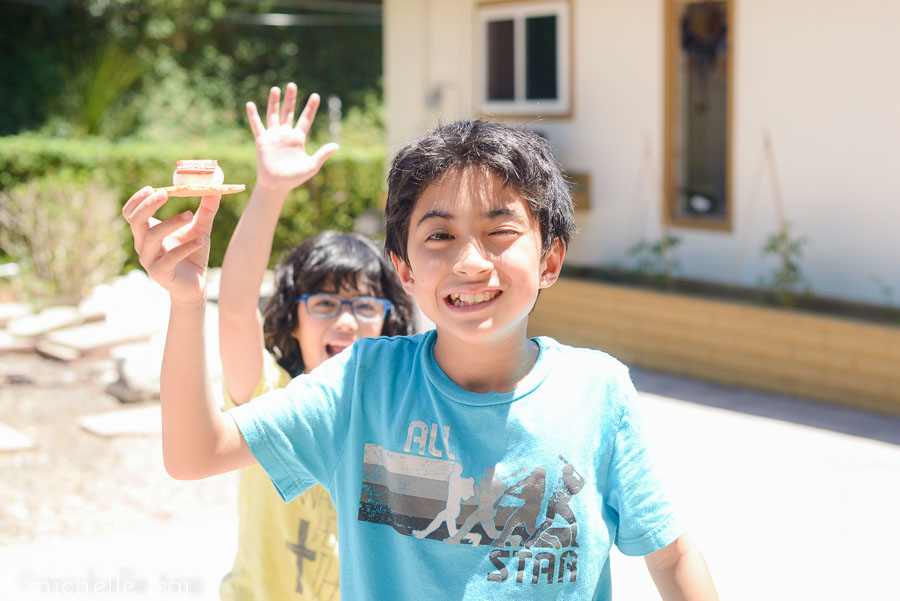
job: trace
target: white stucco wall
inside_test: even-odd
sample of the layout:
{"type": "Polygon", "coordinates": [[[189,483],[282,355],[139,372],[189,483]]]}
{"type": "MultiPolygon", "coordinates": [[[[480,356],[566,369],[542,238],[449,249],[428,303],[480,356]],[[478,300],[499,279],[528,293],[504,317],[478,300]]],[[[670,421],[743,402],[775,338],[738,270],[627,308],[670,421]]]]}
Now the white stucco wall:
{"type": "MultiPolygon", "coordinates": [[[[786,213],[797,233],[810,239],[801,265],[816,295],[883,304],[889,301],[872,280],[878,278],[893,289],[895,304],[900,304],[900,2],[893,0],[791,0],[735,0],[732,233],[673,228],[682,241],[677,252],[683,277],[752,286],[775,265],[759,253],[764,241],[777,227],[769,170],[761,170],[763,129],[771,133],[786,213]]],[[[583,265],[628,266],[627,249],[642,239],[655,240],[660,237],[660,186],[663,127],[663,0],[572,0],[574,48],[573,117],[529,122],[552,141],[562,164],[569,170],[590,173],[592,210],[578,217],[582,232],[571,245],[568,262],[583,265]]],[[[441,121],[446,122],[475,115],[474,0],[385,0],[385,63],[390,145],[392,150],[441,121]]]]}
{"type": "Polygon", "coordinates": [[[473,110],[472,76],[473,54],[473,3],[468,0],[462,2],[439,0],[389,0],[384,2],[385,94],[388,116],[388,143],[391,151],[396,151],[413,138],[441,123],[446,123],[469,117],[473,110]]]}

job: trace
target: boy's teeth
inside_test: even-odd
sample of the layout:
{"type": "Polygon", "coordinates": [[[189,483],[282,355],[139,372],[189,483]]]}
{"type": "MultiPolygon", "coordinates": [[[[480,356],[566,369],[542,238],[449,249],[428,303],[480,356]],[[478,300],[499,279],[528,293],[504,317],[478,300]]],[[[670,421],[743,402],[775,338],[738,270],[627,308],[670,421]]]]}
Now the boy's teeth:
{"type": "Polygon", "coordinates": [[[496,296],[499,292],[486,292],[482,293],[478,293],[470,294],[466,293],[460,294],[451,294],[450,297],[451,302],[456,306],[464,306],[484,302],[490,300],[496,296]]]}

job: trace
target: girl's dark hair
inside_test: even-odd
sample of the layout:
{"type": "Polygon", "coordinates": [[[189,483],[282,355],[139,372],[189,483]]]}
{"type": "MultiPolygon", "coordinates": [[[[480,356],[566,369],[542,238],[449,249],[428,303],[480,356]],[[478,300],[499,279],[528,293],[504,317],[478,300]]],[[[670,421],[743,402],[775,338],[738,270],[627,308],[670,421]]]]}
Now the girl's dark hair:
{"type": "Polygon", "coordinates": [[[403,289],[392,264],[387,260],[381,248],[371,240],[360,235],[329,231],[325,231],[310,238],[292,250],[280,263],[276,270],[275,292],[265,308],[263,329],[266,348],[273,354],[280,365],[293,377],[304,372],[305,367],[299,344],[291,334],[297,328],[297,301],[301,295],[323,291],[337,292],[344,287],[355,288],[370,287],[375,296],[389,300],[392,304],[382,328],[382,335],[388,336],[412,334],[413,330],[413,306],[410,298],[403,289]]]}
{"type": "Polygon", "coordinates": [[[545,255],[557,239],[565,247],[576,230],[569,186],[545,139],[534,132],[497,123],[476,120],[458,122],[441,126],[408,144],[394,158],[388,178],[388,194],[385,212],[386,236],[385,249],[408,264],[407,243],[410,217],[422,192],[447,174],[469,167],[481,167],[489,169],[522,196],[539,225],[542,242],[542,250],[545,255]]]}

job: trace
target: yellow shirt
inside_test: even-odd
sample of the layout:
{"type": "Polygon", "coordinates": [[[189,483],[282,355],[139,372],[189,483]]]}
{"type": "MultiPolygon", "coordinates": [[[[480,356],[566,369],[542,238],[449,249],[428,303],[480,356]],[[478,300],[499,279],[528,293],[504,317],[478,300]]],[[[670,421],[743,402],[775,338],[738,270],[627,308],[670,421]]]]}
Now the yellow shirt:
{"type": "MultiPolygon", "coordinates": [[[[258,464],[241,470],[238,499],[239,525],[239,546],[233,569],[222,581],[220,592],[222,601],[301,601],[336,601],[340,599],[339,586],[337,520],[335,508],[326,490],[317,484],[290,503],[284,503],[264,470],[258,464]]],[[[251,397],[286,386],[292,377],[265,351],[262,377],[251,397]]],[[[226,407],[235,406],[226,392],[226,407]]]]}

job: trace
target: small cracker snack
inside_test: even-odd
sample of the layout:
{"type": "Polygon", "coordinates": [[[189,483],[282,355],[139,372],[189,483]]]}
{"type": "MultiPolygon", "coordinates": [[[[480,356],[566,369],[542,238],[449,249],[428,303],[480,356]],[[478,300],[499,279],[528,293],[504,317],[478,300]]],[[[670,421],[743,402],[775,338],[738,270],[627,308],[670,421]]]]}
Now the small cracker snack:
{"type": "Polygon", "coordinates": [[[182,197],[232,194],[244,191],[246,187],[242,184],[224,184],[224,175],[216,160],[206,159],[193,159],[176,161],[176,168],[173,174],[173,186],[159,188],[167,191],[169,197],[178,196],[182,197]]]}

